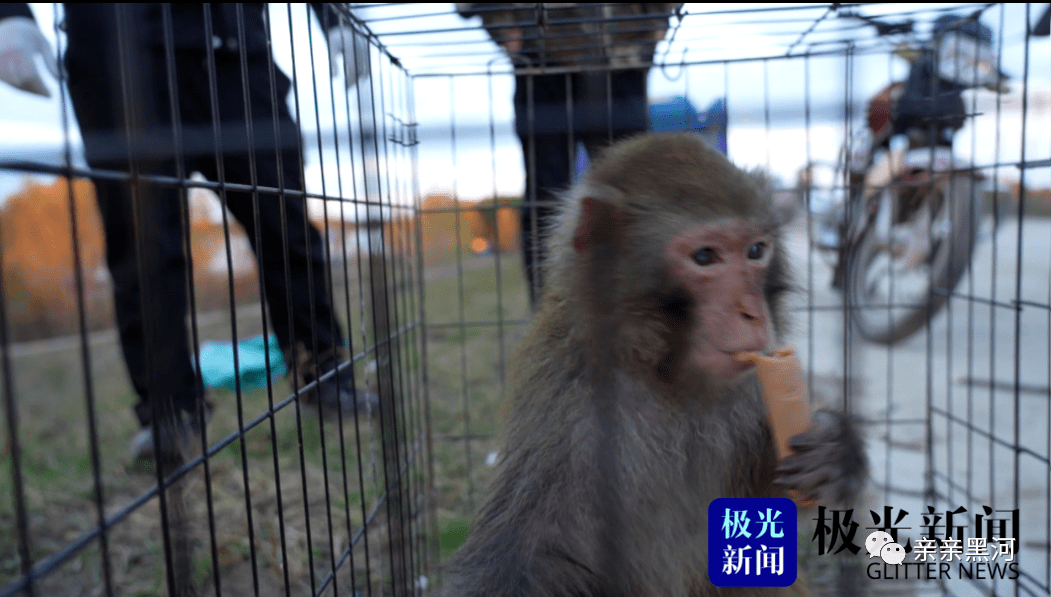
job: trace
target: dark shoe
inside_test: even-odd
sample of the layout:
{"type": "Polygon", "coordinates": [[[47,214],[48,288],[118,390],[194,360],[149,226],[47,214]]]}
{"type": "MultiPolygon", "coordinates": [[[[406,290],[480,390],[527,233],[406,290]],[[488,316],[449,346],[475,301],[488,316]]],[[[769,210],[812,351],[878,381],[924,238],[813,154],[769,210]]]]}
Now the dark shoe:
{"type": "MultiPolygon", "coordinates": [[[[196,415],[181,410],[171,419],[157,422],[159,434],[158,441],[154,442],[154,429],[152,425],[146,427],[134,436],[130,444],[130,449],[134,462],[144,464],[160,464],[168,469],[177,468],[200,453],[201,443],[201,427],[196,415]]],[[[210,409],[205,409],[205,424],[209,418],[210,409]]]]}
{"type": "Polygon", "coordinates": [[[301,395],[302,404],[310,408],[319,410],[322,417],[327,420],[339,420],[340,411],[344,420],[361,415],[373,417],[378,416],[379,410],[378,396],[367,391],[355,388],[353,366],[349,361],[341,363],[337,358],[329,358],[317,365],[308,358],[302,371],[302,377],[305,383],[304,391],[301,395]],[[320,375],[316,383],[312,383],[315,375],[320,370],[320,375]]]}

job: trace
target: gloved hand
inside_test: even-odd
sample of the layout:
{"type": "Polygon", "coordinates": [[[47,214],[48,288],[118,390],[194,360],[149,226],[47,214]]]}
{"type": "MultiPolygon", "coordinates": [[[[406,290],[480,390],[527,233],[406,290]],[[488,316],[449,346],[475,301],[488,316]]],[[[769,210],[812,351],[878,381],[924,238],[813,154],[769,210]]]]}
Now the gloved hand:
{"type": "Polygon", "coordinates": [[[39,54],[48,69],[57,80],[59,76],[55,55],[49,43],[32,19],[19,16],[0,19],[0,80],[20,89],[46,97],[51,96],[37,68],[35,57],[39,54]]]}
{"type": "Polygon", "coordinates": [[[347,88],[351,88],[359,81],[368,77],[370,73],[369,43],[366,37],[359,33],[355,33],[351,27],[342,24],[330,30],[328,34],[329,55],[332,77],[336,77],[339,71],[337,56],[342,57],[343,69],[347,88]]]}

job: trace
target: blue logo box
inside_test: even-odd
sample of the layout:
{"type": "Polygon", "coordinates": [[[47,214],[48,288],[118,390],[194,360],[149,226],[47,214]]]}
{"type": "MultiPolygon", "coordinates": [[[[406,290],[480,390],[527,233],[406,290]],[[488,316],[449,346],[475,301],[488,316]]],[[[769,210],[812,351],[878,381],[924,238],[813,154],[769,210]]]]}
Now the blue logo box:
{"type": "Polygon", "coordinates": [[[709,544],[708,571],[711,582],[718,587],[787,587],[794,583],[797,576],[798,556],[796,503],[787,498],[717,498],[710,503],[708,511],[708,536],[709,544]]]}

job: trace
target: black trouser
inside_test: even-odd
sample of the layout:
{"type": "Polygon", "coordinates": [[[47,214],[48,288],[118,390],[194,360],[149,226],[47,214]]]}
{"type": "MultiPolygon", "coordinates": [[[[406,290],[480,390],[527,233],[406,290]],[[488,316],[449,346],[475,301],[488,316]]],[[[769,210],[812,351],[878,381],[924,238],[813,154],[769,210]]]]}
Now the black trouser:
{"type": "Polygon", "coordinates": [[[542,270],[547,238],[557,206],[558,194],[569,187],[574,172],[576,143],[583,142],[592,160],[597,151],[617,139],[648,130],[649,122],[646,83],[648,69],[615,71],[551,75],[517,75],[514,101],[517,133],[522,145],[526,171],[526,187],[521,216],[522,247],[531,303],[535,309],[543,287],[542,270]]]}
{"type": "MultiPolygon", "coordinates": [[[[186,178],[197,170],[210,180],[251,185],[253,178],[260,187],[303,189],[300,136],[285,102],[291,83],[275,66],[273,94],[267,55],[249,55],[246,95],[239,56],[232,52],[215,52],[215,86],[211,86],[205,52],[180,50],[174,53],[175,94],[169,93],[169,68],[162,47],[133,51],[118,58],[115,43],[100,42],[98,47],[77,47],[72,42],[66,57],[70,93],[85,142],[86,159],[93,169],[186,178]],[[172,98],[178,101],[180,139],[172,133],[172,98]],[[218,106],[221,149],[213,132],[212,101],[218,106]],[[246,126],[245,95],[254,125],[246,126]],[[131,76],[121,77],[119,63],[131,76]]],[[[188,296],[188,261],[185,249],[184,190],[172,181],[136,180],[95,179],[97,201],[105,231],[107,260],[112,279],[117,323],[122,349],[132,382],[140,400],[135,409],[141,424],[148,425],[154,412],[165,418],[177,407],[193,413],[203,392],[190,358],[190,340],[185,320],[188,296]]],[[[308,220],[302,195],[225,191],[226,206],[241,223],[257,256],[273,330],[286,354],[300,345],[312,354],[330,353],[344,342],[326,288],[327,271],[323,244],[317,229],[308,220]]]]}

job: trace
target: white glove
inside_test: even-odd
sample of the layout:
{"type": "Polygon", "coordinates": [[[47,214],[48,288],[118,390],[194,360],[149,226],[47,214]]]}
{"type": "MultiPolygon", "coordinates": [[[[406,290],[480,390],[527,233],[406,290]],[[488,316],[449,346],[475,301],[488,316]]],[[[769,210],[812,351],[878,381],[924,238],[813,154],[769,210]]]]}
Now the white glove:
{"type": "Polygon", "coordinates": [[[0,19],[0,80],[5,82],[19,89],[46,97],[52,96],[37,68],[35,57],[39,54],[47,68],[56,79],[59,77],[55,55],[49,43],[32,19],[20,16],[0,19]]]}
{"type": "Polygon", "coordinates": [[[337,63],[337,55],[342,57],[344,75],[347,87],[351,88],[359,81],[368,77],[370,73],[369,43],[366,37],[360,33],[356,34],[350,26],[342,25],[330,30],[328,34],[329,56],[332,77],[336,77],[339,72],[339,67],[337,63]]]}

